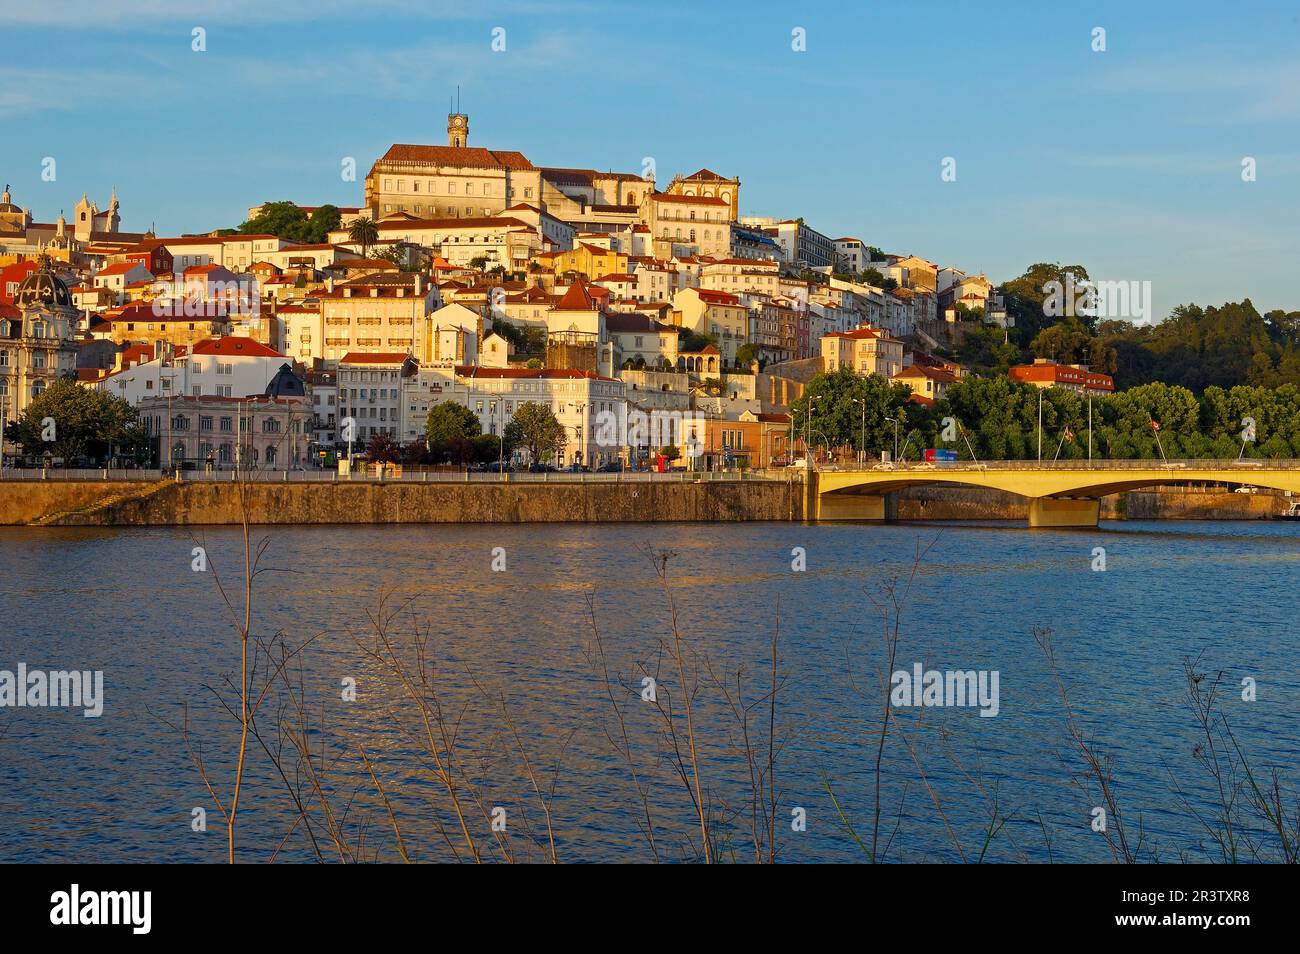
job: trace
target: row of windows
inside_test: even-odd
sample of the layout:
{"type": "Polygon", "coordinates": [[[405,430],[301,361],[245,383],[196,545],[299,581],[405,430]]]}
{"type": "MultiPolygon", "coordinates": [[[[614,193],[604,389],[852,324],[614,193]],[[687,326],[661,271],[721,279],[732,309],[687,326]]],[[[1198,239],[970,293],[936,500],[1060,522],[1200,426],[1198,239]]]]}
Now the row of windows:
{"type": "MultiPolygon", "coordinates": [[[[463,182],[447,181],[445,190],[447,195],[457,195],[459,186],[462,195],[475,195],[475,184],[472,180],[463,182]]],[[[437,193],[437,179],[428,181],[422,191],[420,179],[410,181],[410,192],[414,194],[424,193],[432,195],[437,193]]],[[[387,193],[404,193],[406,189],[406,179],[383,179],[383,191],[387,193]]],[[[479,183],[479,194],[490,197],[495,194],[491,182],[479,183]]],[[[532,199],[534,191],[532,187],[523,187],[523,195],[525,199],[532,199]]],[[[504,191],[507,197],[513,196],[516,190],[506,187],[504,191]]]]}

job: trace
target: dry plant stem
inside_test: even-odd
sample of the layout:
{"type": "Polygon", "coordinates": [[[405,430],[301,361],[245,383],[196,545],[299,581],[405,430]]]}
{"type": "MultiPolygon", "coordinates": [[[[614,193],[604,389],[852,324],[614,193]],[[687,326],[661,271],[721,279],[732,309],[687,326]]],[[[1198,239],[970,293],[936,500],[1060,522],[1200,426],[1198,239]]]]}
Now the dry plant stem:
{"type": "Polygon", "coordinates": [[[380,780],[363,746],[358,745],[358,750],[362,758],[366,769],[382,801],[391,825],[394,834],[399,855],[405,863],[410,863],[411,859],[407,851],[404,840],[390,801],[380,780]]]}
{"type": "Polygon", "coordinates": [[[683,641],[676,608],[667,574],[667,567],[671,554],[663,553],[656,558],[655,565],[669,609],[672,635],[672,654],[683,690],[683,704],[686,721],[687,743],[690,762],[695,804],[699,821],[702,848],[706,864],[713,863],[713,850],[700,774],[697,743],[694,725],[692,699],[693,693],[687,681],[683,641]]]}
{"type": "Polygon", "coordinates": [[[572,730],[565,740],[553,771],[549,793],[543,793],[534,768],[525,748],[516,723],[510,714],[504,695],[499,692],[494,698],[473,674],[468,673],[470,680],[484,697],[495,702],[503,723],[509,731],[524,768],[525,774],[543,812],[547,834],[547,850],[550,863],[559,864],[552,810],[552,803],[563,755],[577,730],[572,730]]]}
{"type": "Polygon", "coordinates": [[[416,686],[397,652],[387,631],[388,625],[398,612],[386,613],[387,593],[380,597],[378,612],[367,613],[373,633],[382,648],[382,653],[362,647],[365,652],[397,676],[407,697],[416,705],[423,727],[427,749],[435,764],[435,775],[448,793],[466,846],[476,863],[483,862],[480,850],[470,830],[455,777],[454,754],[454,741],[429,680],[421,641],[417,640],[417,661],[420,686],[416,686]],[[425,698],[424,692],[429,693],[429,699],[425,698]]]}
{"type": "Polygon", "coordinates": [[[892,707],[889,690],[889,679],[895,668],[901,633],[902,608],[910,597],[910,592],[923,558],[937,541],[937,537],[923,549],[918,544],[901,599],[898,590],[898,579],[891,580],[883,586],[887,602],[871,599],[882,616],[883,635],[886,651],[886,666],[880,675],[882,692],[884,698],[880,732],[877,741],[874,768],[874,810],[870,857],[873,863],[884,859],[879,855],[883,755],[891,721],[892,707]]]}
{"type": "Polygon", "coordinates": [[[1032,633],[1044,654],[1064,709],[1068,734],[1083,757],[1089,774],[1098,786],[1108,817],[1113,823],[1106,826],[1102,833],[1114,860],[1132,864],[1137,862],[1137,850],[1141,845],[1142,837],[1140,831],[1137,845],[1131,847],[1112,783],[1111,772],[1093,745],[1087,741],[1074,715],[1067,691],[1057,665],[1051,630],[1047,628],[1036,628],[1032,633]]]}
{"type": "Polygon", "coordinates": [[[647,841],[653,860],[657,863],[660,859],[655,833],[655,828],[648,795],[649,785],[641,780],[637,769],[623,708],[614,697],[606,652],[595,614],[593,597],[589,592],[586,597],[588,606],[588,613],[601,671],[605,694],[618,722],[620,739],[616,741],[606,728],[605,734],[610,743],[626,762],[633,784],[637,791],[641,809],[638,825],[647,841]]]}

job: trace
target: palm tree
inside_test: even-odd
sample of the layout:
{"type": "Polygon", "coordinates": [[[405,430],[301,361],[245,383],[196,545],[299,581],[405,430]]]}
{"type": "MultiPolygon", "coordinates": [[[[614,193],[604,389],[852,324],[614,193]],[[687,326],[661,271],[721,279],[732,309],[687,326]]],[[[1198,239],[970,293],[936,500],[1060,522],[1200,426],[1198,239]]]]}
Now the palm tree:
{"type": "Polygon", "coordinates": [[[362,217],[354,221],[349,228],[349,236],[352,241],[362,246],[363,257],[368,257],[370,247],[377,243],[378,239],[377,225],[370,217],[362,217]]]}

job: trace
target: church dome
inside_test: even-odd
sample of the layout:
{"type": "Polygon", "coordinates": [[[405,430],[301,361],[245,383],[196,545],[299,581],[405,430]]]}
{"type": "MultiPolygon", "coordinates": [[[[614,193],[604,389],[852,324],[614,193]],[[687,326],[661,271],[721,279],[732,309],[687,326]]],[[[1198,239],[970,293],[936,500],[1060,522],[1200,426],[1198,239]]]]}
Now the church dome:
{"type": "Polygon", "coordinates": [[[19,285],[14,294],[13,303],[16,307],[41,306],[48,308],[58,307],[75,309],[68,287],[56,274],[48,261],[44,261],[39,268],[27,276],[19,285]]]}
{"type": "Polygon", "coordinates": [[[265,394],[271,397],[306,397],[305,385],[302,379],[295,374],[289,364],[282,364],[266,387],[265,394]]]}

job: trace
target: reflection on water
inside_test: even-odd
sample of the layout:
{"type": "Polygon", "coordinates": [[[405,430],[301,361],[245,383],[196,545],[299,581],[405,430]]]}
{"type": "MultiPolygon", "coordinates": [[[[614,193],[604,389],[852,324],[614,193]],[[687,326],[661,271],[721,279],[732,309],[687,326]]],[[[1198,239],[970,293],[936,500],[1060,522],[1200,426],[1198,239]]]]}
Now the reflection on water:
{"type": "MultiPolygon", "coordinates": [[[[504,843],[518,858],[543,859],[547,819],[533,784],[547,794],[561,860],[650,860],[644,817],[649,814],[660,858],[693,857],[699,826],[657,708],[639,697],[642,676],[652,674],[680,718],[684,687],[665,649],[670,617],[652,555],[671,550],[668,572],[687,651],[701,770],[724,851],[752,855],[750,768],[735,711],[716,683],[750,711],[750,741],[766,739],[770,643],[779,618],[781,689],[778,696],[776,795],[779,856],[785,860],[862,860],[830,800],[828,786],[859,833],[871,826],[875,735],[881,711],[882,587],[927,550],[904,601],[898,668],[998,670],[1001,714],[981,719],[973,708],[912,710],[898,716],[916,760],[897,736],[886,749],[883,798],[896,859],[955,860],[980,848],[993,806],[1007,822],[987,858],[1045,860],[1045,826],[1056,859],[1107,860],[1069,754],[1061,706],[1031,630],[1051,626],[1078,722],[1112,759],[1121,802],[1166,857],[1200,850],[1205,837],[1174,789],[1197,806],[1210,792],[1192,757],[1197,732],[1185,699],[1182,660],[1203,653],[1202,668],[1225,671],[1227,713],[1259,767],[1280,766],[1295,784],[1300,686],[1294,662],[1297,527],[1275,523],[1117,523],[1095,531],[1029,531],[1015,525],[603,525],[266,528],[255,535],[269,541],[255,595],[255,634],[307,646],[288,671],[308,705],[294,717],[281,687],[262,708],[238,828],[244,858],[312,859],[311,837],[337,858],[327,827],[296,825],[291,800],[267,753],[276,753],[319,823],[320,802],[278,725],[307,724],[320,787],[355,858],[398,858],[392,828],[359,754],[369,755],[414,860],[448,859],[465,848],[418,710],[391,669],[374,656],[373,617],[384,617],[405,664],[415,666],[414,638],[425,637],[430,681],[414,690],[439,709],[454,740],[454,771],[467,825],[488,858],[504,843]],[[628,750],[595,653],[593,618],[624,708],[628,750]],[[1259,680],[1259,700],[1241,703],[1236,688],[1247,674],[1259,680]],[[495,841],[489,819],[504,807],[507,836],[495,841]],[[1106,547],[1107,572],[1089,570],[1095,546],[1106,547]],[[807,550],[807,572],[791,572],[792,548],[807,550]],[[806,809],[807,831],[790,831],[791,809],[806,809]],[[505,548],[506,571],[492,572],[492,548],[505,548]],[[355,679],[356,702],[341,698],[355,679]]],[[[179,732],[188,706],[191,738],[219,792],[228,792],[239,725],[218,704],[238,675],[238,645],[213,575],[238,597],[241,553],[236,529],[0,529],[0,668],[103,669],[107,704],[102,719],[60,709],[0,708],[0,820],[4,859],[222,861],[225,831],[179,732]],[[213,573],[191,571],[193,546],[205,546],[213,573]],[[191,832],[193,807],[209,811],[207,833],[191,832]]]]}

